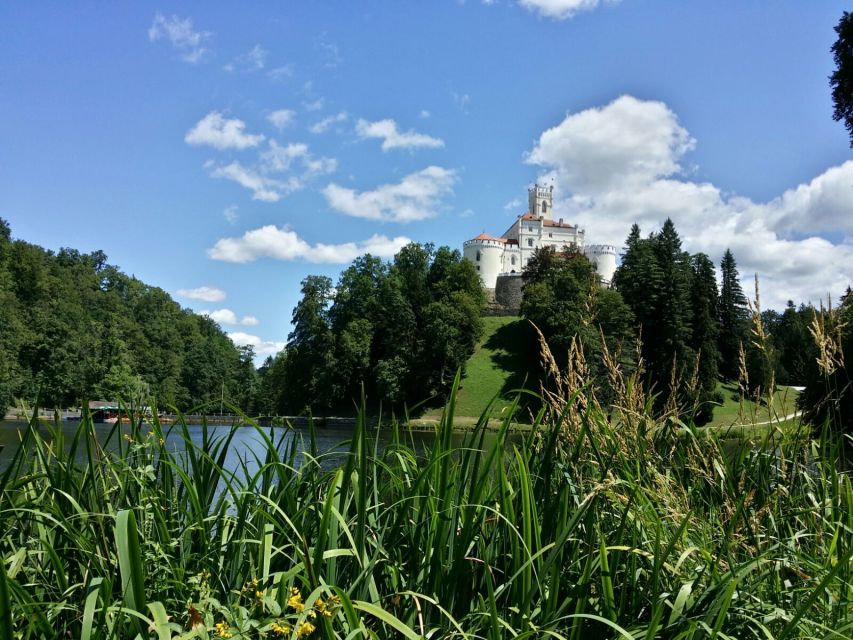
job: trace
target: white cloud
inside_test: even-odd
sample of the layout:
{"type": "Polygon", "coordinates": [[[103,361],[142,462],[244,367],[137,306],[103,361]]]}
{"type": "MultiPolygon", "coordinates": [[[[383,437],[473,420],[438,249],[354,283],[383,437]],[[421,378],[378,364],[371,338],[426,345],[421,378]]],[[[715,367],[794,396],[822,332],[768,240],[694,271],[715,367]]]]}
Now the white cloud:
{"type": "Polygon", "coordinates": [[[257,356],[274,355],[286,347],[286,342],[276,341],[268,341],[264,340],[258,336],[238,331],[239,332],[231,332],[226,335],[238,346],[251,346],[257,356]]]}
{"type": "Polygon", "coordinates": [[[245,132],[245,123],[238,119],[225,119],[221,113],[215,111],[208,114],[197,123],[186,135],[184,139],[187,144],[198,145],[209,145],[219,150],[232,149],[240,150],[257,146],[265,139],[263,135],[253,135],[245,132]]]}
{"type": "Polygon", "coordinates": [[[359,192],[331,183],[322,192],[331,206],[344,214],[356,217],[382,221],[409,222],[434,217],[438,212],[442,197],[453,192],[452,188],[456,180],[456,172],[436,166],[430,166],[420,171],[409,175],[397,184],[383,185],[372,191],[359,192]]]}
{"type": "MultiPolygon", "coordinates": [[[[322,98],[318,98],[310,102],[304,103],[303,102],[303,106],[306,111],[311,112],[318,111],[322,109],[326,101],[322,98]]],[[[306,87],[310,90],[310,82],[306,83],[306,87]]]]}
{"type": "Polygon", "coordinates": [[[273,111],[267,116],[267,120],[280,131],[292,124],[295,118],[295,111],[288,109],[280,109],[273,111]]]}
{"type": "Polygon", "coordinates": [[[360,138],[375,138],[382,139],[382,151],[396,149],[435,148],[444,146],[443,140],[410,130],[406,132],[400,132],[397,127],[397,123],[392,119],[385,119],[373,122],[369,122],[363,119],[359,119],[356,125],[356,132],[360,138]]]}
{"type": "MultiPolygon", "coordinates": [[[[535,12],[542,16],[559,20],[569,19],[579,12],[591,10],[595,8],[601,3],[600,0],[519,0],[519,5],[530,11],[535,12]]],[[[610,0],[612,2],[619,0],[610,0]]]]}
{"type": "Polygon", "coordinates": [[[320,134],[326,132],[332,125],[342,123],[348,119],[348,114],[345,112],[339,112],[339,113],[326,117],[312,125],[309,130],[315,134],[320,134]]]}
{"type": "Polygon", "coordinates": [[[223,210],[223,215],[230,224],[234,224],[238,218],[238,205],[230,205],[223,210]]]}
{"type": "Polygon", "coordinates": [[[293,76],[294,70],[294,65],[289,63],[287,64],[272,68],[267,72],[267,76],[273,80],[279,80],[293,76]]]}
{"type": "Polygon", "coordinates": [[[178,289],[176,292],[177,295],[185,298],[210,302],[218,302],[224,300],[226,296],[225,292],[220,289],[206,286],[189,289],[178,289]]]}
{"type": "Polygon", "coordinates": [[[520,198],[514,198],[508,202],[504,205],[504,209],[508,211],[514,211],[521,207],[523,203],[520,198]]]}
{"type": "Polygon", "coordinates": [[[261,159],[266,171],[281,172],[288,170],[294,160],[308,155],[308,146],[303,143],[290,143],[284,146],[278,144],[275,140],[271,140],[269,144],[269,149],[261,154],[261,159]]]}
{"type": "Polygon", "coordinates": [[[258,200],[266,202],[277,202],[282,196],[301,188],[302,184],[297,178],[293,177],[287,181],[283,181],[271,178],[262,174],[257,169],[243,166],[240,162],[235,161],[227,165],[214,168],[210,173],[211,177],[231,180],[252,191],[254,200],[258,200]]]}
{"type": "Polygon", "coordinates": [[[349,262],[366,253],[384,258],[391,257],[412,240],[402,236],[391,238],[380,235],[375,235],[365,241],[357,243],[327,244],[321,243],[311,245],[299,237],[296,232],[287,227],[278,227],[274,225],[269,225],[248,231],[243,236],[236,238],[222,238],[206,252],[211,259],[237,263],[251,262],[263,257],[286,261],[302,260],[313,263],[327,263],[340,264],[349,262]]]}
{"type": "Polygon", "coordinates": [[[600,193],[609,191],[618,185],[626,188],[647,183],[656,178],[669,176],[680,172],[680,158],[696,144],[686,130],[680,126],[674,113],[662,102],[641,101],[629,96],[622,96],[603,108],[593,108],[568,116],[558,125],[542,133],[538,142],[526,159],[529,163],[553,167],[562,182],[583,193],[600,193]],[[626,185],[625,180],[631,180],[633,185],[626,185]]]}
{"type": "Polygon", "coordinates": [[[423,119],[429,119],[431,116],[431,112],[425,109],[422,109],[420,112],[419,117],[423,119]]]}
{"type": "Polygon", "coordinates": [[[158,12],[155,16],[152,24],[148,31],[149,40],[153,42],[163,39],[168,40],[174,49],[179,52],[181,59],[192,64],[200,62],[208,52],[204,43],[209,40],[212,34],[210,32],[196,31],[193,27],[191,19],[187,18],[182,19],[174,15],[167,18],[158,12]]]}
{"type": "Polygon", "coordinates": [[[658,230],[667,216],[673,220],[688,252],[706,252],[716,263],[729,247],[737,260],[745,291],[750,292],[752,273],[760,274],[763,306],[781,307],[787,299],[816,302],[830,293],[838,297],[850,283],[853,272],[853,218],[853,160],[831,168],[805,184],[794,187],[767,203],[757,203],[746,197],[728,195],[709,182],[695,182],[682,177],[684,156],[696,144],[666,104],[624,96],[605,106],[567,115],[560,124],[542,133],[526,160],[546,170],[540,179],[555,182],[555,214],[587,229],[587,243],[604,242],[622,246],[632,223],[639,223],[644,234],[658,230]],[[832,237],[849,238],[833,242],[832,237]]]}
{"type": "Polygon", "coordinates": [[[238,56],[231,62],[224,66],[225,71],[243,71],[250,72],[262,70],[265,66],[267,57],[269,52],[263,48],[260,44],[256,44],[252,49],[245,53],[238,56]]]}
{"type": "Polygon", "coordinates": [[[268,202],[276,202],[286,195],[304,188],[307,181],[317,176],[332,173],[337,169],[337,159],[325,157],[316,158],[311,154],[307,145],[303,143],[290,143],[284,146],[271,139],[267,149],[259,154],[258,162],[253,166],[246,166],[237,161],[223,166],[208,165],[211,177],[231,180],[253,192],[253,199],[268,202]],[[283,174],[292,170],[295,172],[278,178],[276,174],[283,174]]]}
{"type": "Polygon", "coordinates": [[[199,315],[206,315],[216,322],[222,325],[258,326],[259,322],[257,318],[253,316],[246,316],[239,318],[232,309],[225,308],[212,311],[201,311],[199,315]]]}

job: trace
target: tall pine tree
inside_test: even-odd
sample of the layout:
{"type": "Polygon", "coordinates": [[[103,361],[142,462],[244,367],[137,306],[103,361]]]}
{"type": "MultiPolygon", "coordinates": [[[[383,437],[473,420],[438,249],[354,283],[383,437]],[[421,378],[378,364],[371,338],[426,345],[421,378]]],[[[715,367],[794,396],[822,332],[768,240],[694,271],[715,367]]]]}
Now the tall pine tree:
{"type": "Polygon", "coordinates": [[[686,379],[692,372],[696,354],[691,347],[692,326],[691,297],[692,272],[689,255],[681,249],[681,242],[673,223],[668,219],[659,233],[650,235],[648,239],[640,239],[638,226],[634,225],[628,237],[622,262],[614,277],[614,285],[635,315],[643,344],[642,354],[646,364],[650,383],[658,395],[658,404],[663,405],[670,396],[672,375],[675,366],[676,382],[683,390],[686,379]]]}
{"type": "Polygon", "coordinates": [[[710,420],[713,406],[710,402],[716,402],[722,400],[716,393],[716,388],[720,357],[718,348],[719,324],[717,318],[718,290],[714,264],[707,255],[701,253],[693,256],[691,262],[693,276],[691,294],[692,328],[691,346],[699,358],[698,372],[699,382],[698,397],[699,409],[695,417],[696,422],[702,424],[710,420]]]}
{"type": "Polygon", "coordinates": [[[722,281],[720,291],[718,314],[720,328],[719,349],[721,359],[720,374],[726,379],[734,379],[738,377],[740,345],[746,341],[749,321],[749,312],[747,306],[747,301],[740,284],[739,275],[735,259],[731,251],[727,248],[721,263],[721,275],[722,281]]]}

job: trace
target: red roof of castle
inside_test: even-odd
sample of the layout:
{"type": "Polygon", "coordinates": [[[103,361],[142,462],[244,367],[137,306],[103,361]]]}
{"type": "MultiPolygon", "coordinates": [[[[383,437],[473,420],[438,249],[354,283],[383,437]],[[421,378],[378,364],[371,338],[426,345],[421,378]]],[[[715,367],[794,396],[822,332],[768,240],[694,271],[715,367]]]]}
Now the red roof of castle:
{"type": "Polygon", "coordinates": [[[501,242],[506,242],[506,240],[502,238],[497,238],[489,235],[485,233],[482,233],[471,240],[487,240],[501,242]]]}
{"type": "Polygon", "coordinates": [[[575,228],[575,225],[568,223],[560,221],[556,221],[549,219],[542,219],[542,217],[534,215],[530,213],[526,213],[521,216],[521,220],[530,221],[542,220],[544,226],[549,227],[554,227],[575,228]]]}

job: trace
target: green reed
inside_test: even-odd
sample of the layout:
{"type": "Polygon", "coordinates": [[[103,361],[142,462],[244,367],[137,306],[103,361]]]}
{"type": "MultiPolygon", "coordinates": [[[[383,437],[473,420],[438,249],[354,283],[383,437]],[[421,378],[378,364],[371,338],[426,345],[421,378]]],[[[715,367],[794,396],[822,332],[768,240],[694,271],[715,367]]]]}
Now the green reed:
{"type": "Polygon", "coordinates": [[[100,443],[89,416],[67,444],[58,425],[31,423],[18,454],[0,479],[0,638],[279,638],[752,638],[853,637],[853,564],[853,494],[850,478],[835,467],[833,439],[771,436],[763,443],[722,443],[672,418],[654,419],[647,411],[619,416],[588,403],[581,412],[571,400],[560,410],[544,404],[528,433],[513,435],[513,407],[506,411],[497,433],[486,433],[488,410],[459,447],[453,445],[453,393],[427,452],[418,455],[403,422],[390,421],[391,443],[382,448],[361,410],[343,463],[327,470],[312,427],[301,433],[303,452],[286,429],[267,431],[248,418],[222,437],[203,426],[200,445],[192,442],[186,422],[162,426],[155,417],[115,429],[100,443]],[[260,443],[235,470],[224,467],[237,428],[255,429],[260,443]],[[166,443],[168,428],[182,441],[182,453],[166,443]]]}

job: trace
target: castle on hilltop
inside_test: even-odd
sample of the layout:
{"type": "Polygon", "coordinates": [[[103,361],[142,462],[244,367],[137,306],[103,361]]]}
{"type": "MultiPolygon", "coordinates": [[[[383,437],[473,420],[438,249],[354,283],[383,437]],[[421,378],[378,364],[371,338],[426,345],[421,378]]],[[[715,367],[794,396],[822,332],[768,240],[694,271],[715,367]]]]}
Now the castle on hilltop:
{"type": "Polygon", "coordinates": [[[585,245],[585,231],[561,219],[553,220],[553,186],[547,187],[536,184],[528,190],[528,212],[519,216],[501,237],[494,237],[484,233],[464,242],[463,256],[475,265],[488,296],[501,305],[509,309],[517,309],[521,299],[521,273],[537,248],[551,246],[558,252],[569,246],[580,251],[592,262],[604,286],[609,286],[616,269],[617,247],[610,245],[585,245]]]}

